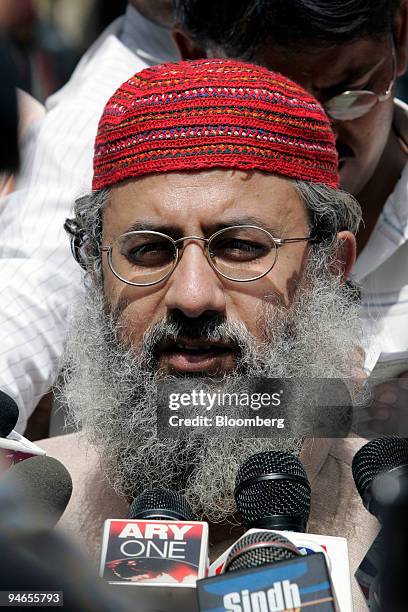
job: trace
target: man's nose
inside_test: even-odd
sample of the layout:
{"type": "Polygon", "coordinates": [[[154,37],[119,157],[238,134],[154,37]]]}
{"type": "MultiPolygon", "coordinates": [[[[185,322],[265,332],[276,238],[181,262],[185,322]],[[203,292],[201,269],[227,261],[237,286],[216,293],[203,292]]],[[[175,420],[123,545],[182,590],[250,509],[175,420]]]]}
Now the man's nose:
{"type": "Polygon", "coordinates": [[[224,313],[226,305],[224,287],[221,279],[207,260],[202,244],[195,242],[189,242],[185,244],[177,266],[167,282],[168,286],[165,298],[165,304],[168,311],[179,310],[188,317],[196,318],[205,313],[224,313]]]}

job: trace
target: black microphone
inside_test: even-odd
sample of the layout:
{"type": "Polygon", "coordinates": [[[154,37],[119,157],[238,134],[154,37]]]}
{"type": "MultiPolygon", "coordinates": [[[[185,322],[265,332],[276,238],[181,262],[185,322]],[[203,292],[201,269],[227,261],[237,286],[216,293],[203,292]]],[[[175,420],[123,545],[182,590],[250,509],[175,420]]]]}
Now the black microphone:
{"type": "Polygon", "coordinates": [[[408,500],[408,439],[398,438],[379,438],[370,441],[357,452],[352,461],[352,472],[356,487],[367,510],[381,521],[385,504],[380,501],[385,493],[390,492],[390,488],[385,485],[386,481],[395,483],[393,488],[401,500],[403,496],[408,500]]]}
{"type": "Polygon", "coordinates": [[[365,557],[356,573],[357,580],[363,588],[363,592],[368,590],[370,610],[374,612],[386,610],[403,612],[406,608],[406,564],[405,555],[408,545],[408,531],[406,519],[408,512],[408,440],[397,438],[379,438],[369,442],[356,453],[352,465],[353,475],[357,489],[367,510],[377,518],[382,525],[382,529],[365,557]],[[369,567],[369,574],[365,569],[369,567]]]}
{"type": "Polygon", "coordinates": [[[145,491],[133,500],[129,508],[127,518],[131,519],[148,520],[161,520],[196,521],[197,518],[193,512],[190,505],[187,501],[180,493],[163,489],[153,489],[145,491]]]}
{"type": "Polygon", "coordinates": [[[310,509],[310,485],[304,467],[298,458],[289,452],[273,451],[266,451],[251,455],[239,469],[236,479],[235,488],[235,498],[238,510],[246,529],[257,528],[284,530],[306,532],[310,509]]]}
{"type": "MultiPolygon", "coordinates": [[[[59,461],[46,455],[29,458],[16,464],[10,468],[0,480],[0,497],[2,491],[13,491],[16,499],[21,498],[27,513],[35,515],[42,524],[50,528],[56,524],[65,510],[72,494],[72,482],[69,472],[59,461]]],[[[14,525],[14,516],[10,515],[10,527],[14,525]]]]}
{"type": "Polygon", "coordinates": [[[15,401],[8,395],[4,392],[0,390],[0,438],[6,438],[11,432],[14,428],[18,420],[19,414],[19,410],[17,405],[15,401]]]}
{"type": "Polygon", "coordinates": [[[30,604],[42,607],[59,605],[70,612],[127,612],[135,609],[111,593],[108,585],[99,578],[89,562],[69,540],[55,529],[51,529],[69,501],[72,485],[69,474],[61,464],[51,457],[42,456],[28,459],[12,467],[0,481],[0,590],[9,592],[3,594],[4,602],[17,607],[30,604]],[[35,592],[29,595],[21,591],[35,592]]]}
{"type": "MultiPolygon", "coordinates": [[[[324,553],[327,557],[333,577],[333,582],[339,604],[343,607],[351,606],[351,586],[347,543],[344,538],[332,537],[322,534],[306,534],[310,510],[310,497],[311,489],[306,472],[300,460],[292,453],[280,451],[264,451],[256,454],[248,458],[238,471],[236,479],[235,497],[238,510],[246,529],[258,528],[291,532],[288,536],[296,546],[306,553],[324,553]]],[[[211,565],[211,573],[218,572],[225,562],[226,554],[223,554],[211,565]]]]}
{"type": "Polygon", "coordinates": [[[256,531],[247,534],[235,543],[230,551],[224,566],[223,571],[224,572],[248,569],[266,564],[271,564],[283,561],[287,561],[302,555],[297,547],[288,539],[282,535],[270,531],[256,531]]]}
{"type": "Polygon", "coordinates": [[[4,392],[0,390],[0,461],[2,470],[9,467],[13,464],[31,457],[45,454],[45,452],[35,444],[25,438],[16,431],[14,429],[18,421],[19,411],[17,404],[11,397],[4,392]]]}
{"type": "Polygon", "coordinates": [[[255,531],[245,535],[231,549],[225,564],[224,573],[218,576],[197,581],[197,593],[201,612],[209,612],[215,610],[222,612],[241,612],[298,610],[306,606],[309,611],[336,612],[336,602],[324,554],[318,553],[304,556],[291,541],[282,535],[267,531],[255,531]]]}

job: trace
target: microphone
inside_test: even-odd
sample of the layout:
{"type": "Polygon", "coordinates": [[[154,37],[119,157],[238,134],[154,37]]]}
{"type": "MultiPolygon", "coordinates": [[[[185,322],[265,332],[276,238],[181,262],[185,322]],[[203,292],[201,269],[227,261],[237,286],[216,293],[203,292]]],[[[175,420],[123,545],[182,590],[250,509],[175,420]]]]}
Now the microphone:
{"type": "MultiPolygon", "coordinates": [[[[44,455],[30,458],[16,464],[10,468],[0,481],[0,498],[3,493],[8,495],[12,494],[13,499],[21,499],[26,513],[34,517],[38,526],[39,522],[43,527],[50,528],[55,526],[68,505],[72,492],[72,482],[69,472],[58,460],[44,455]]],[[[13,511],[9,516],[9,527],[13,529],[15,519],[13,511]]],[[[3,519],[3,528],[5,525],[7,519],[3,519]]]]}
{"type": "Polygon", "coordinates": [[[268,531],[254,531],[245,535],[232,547],[226,561],[222,575],[197,581],[197,593],[201,612],[215,611],[220,612],[282,612],[306,607],[311,611],[335,612],[337,607],[325,558],[322,552],[304,556],[291,541],[282,535],[268,531]]]}
{"type": "MultiPolygon", "coordinates": [[[[404,438],[379,438],[370,441],[357,452],[352,461],[352,472],[356,487],[366,509],[382,522],[384,508],[387,504],[383,495],[394,492],[400,500],[408,498],[408,440],[404,438]],[[388,481],[392,486],[385,486],[388,481]]],[[[397,502],[394,498],[390,502],[397,502]]]]}
{"type": "Polygon", "coordinates": [[[249,569],[266,564],[271,564],[282,561],[290,560],[298,556],[302,556],[298,548],[289,540],[284,536],[277,533],[266,531],[254,531],[245,535],[232,546],[224,566],[223,572],[233,571],[245,569],[249,569]]]}
{"type": "Polygon", "coordinates": [[[4,392],[0,390],[0,463],[2,468],[7,468],[20,461],[36,455],[45,455],[45,451],[22,436],[14,430],[19,416],[19,410],[15,401],[8,395],[4,392]]]}
{"type": "Polygon", "coordinates": [[[367,510],[377,518],[382,525],[382,529],[367,553],[356,573],[356,578],[364,594],[370,603],[370,609],[374,612],[385,610],[402,611],[406,609],[406,594],[405,583],[406,567],[405,554],[408,544],[408,530],[406,524],[406,517],[408,513],[408,440],[397,438],[379,438],[369,442],[358,451],[353,459],[352,466],[354,480],[358,491],[367,510]]]}
{"type": "MultiPolygon", "coordinates": [[[[291,453],[279,451],[265,451],[249,457],[239,469],[236,477],[235,498],[239,514],[246,529],[250,529],[249,534],[257,528],[277,530],[288,537],[303,554],[323,553],[326,557],[340,609],[352,610],[351,587],[347,542],[344,538],[306,533],[307,525],[310,512],[310,487],[305,470],[300,460],[291,453]]],[[[229,553],[229,549],[210,565],[209,575],[217,575],[222,572],[229,553]]]]}
{"type": "Polygon", "coordinates": [[[299,532],[306,532],[310,509],[310,485],[304,467],[298,458],[291,453],[278,451],[266,451],[255,454],[248,458],[238,470],[235,487],[235,498],[238,510],[246,529],[258,527],[268,529],[289,530],[299,532]]]}
{"type": "Polygon", "coordinates": [[[147,490],[136,498],[134,499],[129,508],[127,517],[130,519],[149,520],[162,520],[195,521],[196,517],[187,501],[183,496],[176,492],[162,489],[154,489],[152,490],[147,490]]]}
{"type": "Polygon", "coordinates": [[[154,610],[155,612],[185,609],[192,610],[196,609],[195,585],[198,578],[202,578],[206,575],[208,563],[208,523],[197,521],[189,504],[180,493],[163,489],[153,489],[146,491],[133,500],[129,509],[127,519],[110,519],[105,521],[101,559],[100,574],[106,581],[124,590],[125,585],[130,595],[134,595],[143,610],[154,610]]]}
{"type": "Polygon", "coordinates": [[[9,435],[14,428],[18,420],[19,414],[19,410],[17,405],[15,401],[8,395],[4,392],[0,390],[0,437],[5,438],[9,435]]]}
{"type": "Polygon", "coordinates": [[[21,595],[22,590],[41,594],[33,596],[32,605],[47,606],[62,606],[71,612],[129,612],[135,610],[109,592],[109,586],[97,576],[94,570],[74,545],[56,529],[50,530],[67,505],[72,487],[69,474],[59,462],[49,457],[36,457],[20,463],[10,469],[5,477],[0,479],[0,590],[9,592],[2,601],[17,606],[29,601],[27,594],[21,595]],[[42,506],[46,506],[47,514],[43,514],[42,506]]]}

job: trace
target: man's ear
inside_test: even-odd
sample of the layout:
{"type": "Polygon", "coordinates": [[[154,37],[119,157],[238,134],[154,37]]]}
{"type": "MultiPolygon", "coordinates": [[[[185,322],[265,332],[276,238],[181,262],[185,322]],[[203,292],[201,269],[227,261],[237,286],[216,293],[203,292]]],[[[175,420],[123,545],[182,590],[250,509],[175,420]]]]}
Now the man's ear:
{"type": "Polygon", "coordinates": [[[337,234],[336,254],[332,268],[333,274],[340,276],[344,283],[349,278],[351,271],[356,259],[356,240],[354,234],[349,231],[342,231],[337,234]]]}
{"type": "Polygon", "coordinates": [[[395,15],[393,27],[393,36],[395,47],[397,70],[397,76],[400,76],[405,73],[407,66],[408,27],[408,0],[400,0],[400,6],[397,10],[395,15]]]}
{"type": "Polygon", "coordinates": [[[176,24],[172,30],[172,36],[175,43],[179,51],[182,60],[193,60],[205,58],[207,57],[206,51],[192,38],[181,28],[180,24],[176,24]]]}

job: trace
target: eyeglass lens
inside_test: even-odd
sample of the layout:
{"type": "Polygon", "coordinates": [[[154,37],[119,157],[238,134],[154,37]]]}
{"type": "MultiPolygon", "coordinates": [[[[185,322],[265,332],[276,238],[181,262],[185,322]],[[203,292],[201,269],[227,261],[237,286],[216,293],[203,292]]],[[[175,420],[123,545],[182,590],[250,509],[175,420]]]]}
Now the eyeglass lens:
{"type": "Polygon", "coordinates": [[[351,120],[361,117],[368,113],[377,103],[386,100],[391,93],[391,89],[395,78],[396,70],[396,64],[395,53],[393,49],[392,58],[392,71],[391,80],[384,86],[376,92],[365,90],[348,91],[334,97],[326,102],[324,106],[327,113],[331,118],[344,121],[351,120]]]}
{"type": "Polygon", "coordinates": [[[247,280],[259,277],[263,275],[272,268],[276,260],[276,244],[268,233],[259,228],[235,228],[226,230],[218,234],[209,242],[208,249],[213,267],[225,277],[235,280],[247,280]]]}
{"type": "Polygon", "coordinates": [[[378,100],[377,96],[371,92],[348,92],[332,99],[325,105],[325,109],[328,115],[334,119],[343,120],[352,120],[362,116],[369,112],[376,104],[378,100]]]}
{"type": "Polygon", "coordinates": [[[120,278],[128,282],[140,284],[148,284],[157,282],[163,278],[171,271],[174,266],[177,254],[177,249],[173,242],[169,239],[158,234],[147,232],[130,232],[119,237],[117,241],[112,245],[111,258],[111,264],[114,271],[120,278]]]}
{"type": "MultiPolygon", "coordinates": [[[[259,228],[248,228],[244,226],[239,228],[229,228],[218,233],[211,238],[207,246],[210,263],[220,274],[232,280],[248,280],[258,278],[268,272],[275,264],[277,253],[276,245],[269,233],[259,228]]],[[[158,282],[171,273],[176,263],[177,257],[177,247],[171,239],[153,232],[130,232],[119,237],[112,247],[110,257],[111,266],[115,274],[126,282],[142,285],[147,285],[158,282]]]]}

